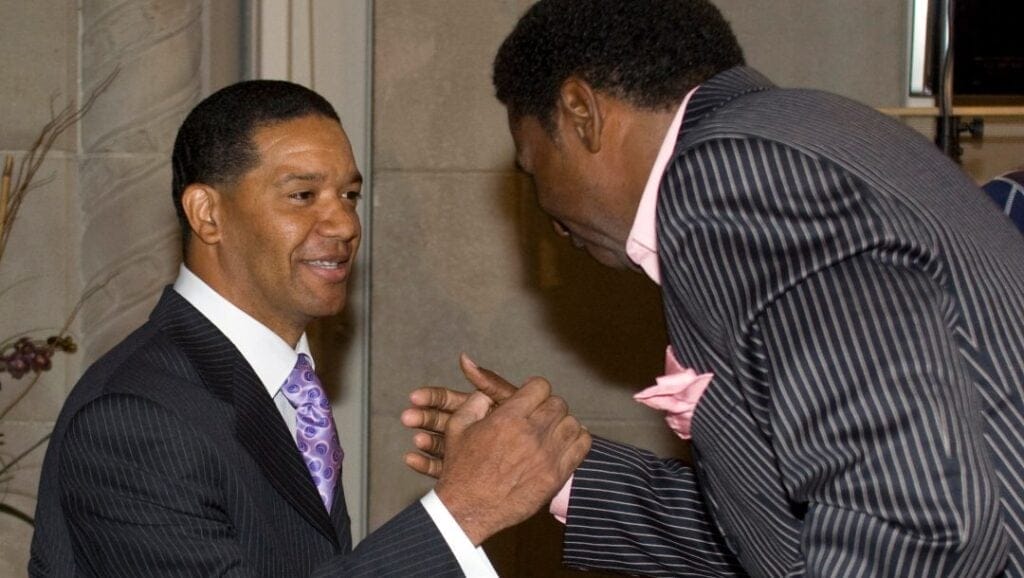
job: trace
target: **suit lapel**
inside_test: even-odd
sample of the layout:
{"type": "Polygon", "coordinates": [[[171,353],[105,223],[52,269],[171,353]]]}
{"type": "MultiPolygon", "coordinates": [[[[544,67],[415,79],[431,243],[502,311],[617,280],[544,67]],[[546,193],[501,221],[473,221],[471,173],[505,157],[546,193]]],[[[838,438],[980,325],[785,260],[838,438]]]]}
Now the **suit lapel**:
{"type": "Polygon", "coordinates": [[[169,286],[152,314],[152,320],[160,325],[185,352],[200,375],[205,385],[215,396],[232,404],[236,413],[235,429],[238,441],[252,457],[281,496],[315,528],[338,547],[338,537],[288,429],[262,383],[237,349],[216,327],[169,286]]]}

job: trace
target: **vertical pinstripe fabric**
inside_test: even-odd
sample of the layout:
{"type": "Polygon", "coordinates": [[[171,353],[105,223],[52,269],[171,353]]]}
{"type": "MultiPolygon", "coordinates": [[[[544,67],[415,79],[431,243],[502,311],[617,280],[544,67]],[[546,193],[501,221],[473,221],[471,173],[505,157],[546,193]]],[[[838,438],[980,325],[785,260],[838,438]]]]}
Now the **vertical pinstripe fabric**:
{"type": "Polygon", "coordinates": [[[715,77],[695,94],[682,129],[676,157],[662,181],[658,215],[665,309],[672,344],[682,362],[717,375],[695,412],[693,430],[694,469],[607,441],[598,442],[575,478],[564,557],[568,565],[663,576],[1024,576],[1024,244],[1019,234],[964,175],[921,136],[859,104],[817,91],[776,89],[755,71],[741,67],[715,77]]]}
{"type": "Polygon", "coordinates": [[[173,290],[168,289],[147,324],[89,369],[69,397],[56,425],[44,463],[29,572],[33,576],[283,576],[461,576],[456,560],[418,501],[352,549],[348,517],[340,487],[328,517],[284,421],[247,363],[224,336],[173,290]]]}

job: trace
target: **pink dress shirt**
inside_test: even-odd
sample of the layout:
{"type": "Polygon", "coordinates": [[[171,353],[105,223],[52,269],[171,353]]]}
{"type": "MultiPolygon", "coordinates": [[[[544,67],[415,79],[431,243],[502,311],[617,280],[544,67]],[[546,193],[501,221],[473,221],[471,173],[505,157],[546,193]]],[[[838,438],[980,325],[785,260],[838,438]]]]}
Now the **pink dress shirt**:
{"type": "Polygon", "coordinates": [[[626,249],[627,255],[657,284],[661,284],[660,271],[657,252],[656,223],[656,208],[661,180],[674,151],[678,135],[686,109],[692,96],[698,87],[692,90],[685,96],[670,125],[656,158],[641,198],[631,231],[627,240],[626,249]]]}
{"type": "MultiPolygon", "coordinates": [[[[626,247],[627,255],[656,283],[660,285],[661,281],[657,250],[656,211],[660,183],[673,154],[686,109],[697,88],[693,88],[684,98],[667,130],[665,137],[657,155],[642,195],[626,247]]],[[[666,375],[657,378],[656,384],[634,395],[634,399],[655,409],[666,411],[666,423],[680,437],[687,440],[690,436],[690,422],[699,400],[714,374],[698,374],[693,370],[682,366],[675,358],[672,347],[666,349],[666,375]]],[[[562,524],[566,522],[573,478],[571,477],[551,502],[550,511],[562,524]]]]}

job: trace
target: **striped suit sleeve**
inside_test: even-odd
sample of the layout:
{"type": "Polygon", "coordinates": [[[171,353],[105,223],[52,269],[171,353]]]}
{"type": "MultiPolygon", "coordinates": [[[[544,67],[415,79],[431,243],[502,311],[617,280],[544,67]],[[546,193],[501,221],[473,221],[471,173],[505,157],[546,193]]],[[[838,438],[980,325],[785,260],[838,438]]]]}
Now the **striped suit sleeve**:
{"type": "Polygon", "coordinates": [[[861,576],[991,576],[1004,566],[1007,554],[996,481],[983,444],[979,405],[968,370],[962,363],[953,329],[958,312],[934,280],[909,266],[879,262],[877,254],[863,254],[821,271],[780,297],[764,312],[752,335],[752,342],[762,341],[765,386],[770,392],[772,434],[784,485],[794,501],[807,504],[801,545],[803,570],[810,575],[861,576]]]}
{"type": "Polygon", "coordinates": [[[570,567],[604,570],[650,576],[682,576],[707,577],[743,575],[708,519],[693,470],[678,460],[663,460],[646,451],[596,438],[587,458],[574,474],[567,525],[563,547],[563,562],[570,567]]]}
{"type": "Polygon", "coordinates": [[[420,502],[416,501],[364,539],[350,555],[334,557],[316,569],[311,578],[349,577],[354,578],[396,577],[407,578],[457,578],[465,575],[430,516],[420,502]]]}

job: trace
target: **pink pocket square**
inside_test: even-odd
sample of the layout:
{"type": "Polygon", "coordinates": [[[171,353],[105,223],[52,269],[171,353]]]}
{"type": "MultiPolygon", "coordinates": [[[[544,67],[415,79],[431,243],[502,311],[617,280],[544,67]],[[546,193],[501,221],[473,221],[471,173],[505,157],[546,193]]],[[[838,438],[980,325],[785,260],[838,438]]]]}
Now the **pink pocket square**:
{"type": "Polygon", "coordinates": [[[712,373],[698,374],[692,369],[683,367],[676,359],[670,346],[666,351],[666,375],[656,378],[656,384],[641,391],[633,396],[635,400],[654,409],[666,412],[665,422],[682,439],[690,439],[690,426],[694,411],[702,395],[713,377],[712,373]]]}

